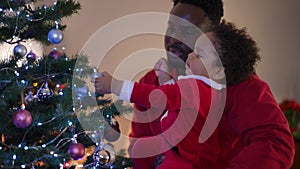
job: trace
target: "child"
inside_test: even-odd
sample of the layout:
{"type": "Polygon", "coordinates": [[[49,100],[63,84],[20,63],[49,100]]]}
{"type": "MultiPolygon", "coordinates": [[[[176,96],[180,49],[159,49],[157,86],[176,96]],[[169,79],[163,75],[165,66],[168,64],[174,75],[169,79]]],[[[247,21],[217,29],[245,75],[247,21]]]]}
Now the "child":
{"type": "MultiPolygon", "coordinates": [[[[244,30],[239,30],[231,23],[224,21],[221,24],[215,27],[210,31],[200,36],[196,41],[194,51],[188,55],[186,63],[186,76],[179,76],[175,84],[168,84],[156,87],[154,85],[150,85],[118,80],[114,78],[106,72],[103,72],[103,77],[97,78],[95,82],[95,87],[97,92],[104,94],[112,92],[120,97],[120,99],[126,100],[141,106],[157,110],[160,115],[166,108],[168,111],[161,119],[161,125],[163,132],[161,142],[162,151],[166,151],[164,162],[157,168],[162,169],[176,168],[180,169],[184,168],[189,169],[204,169],[215,168],[218,152],[218,132],[215,128],[223,111],[225,90],[225,84],[232,84],[231,80],[234,80],[238,73],[228,74],[225,67],[229,64],[240,64],[240,60],[231,60],[230,52],[224,50],[228,44],[244,48],[248,46],[241,46],[240,40],[244,39],[248,40],[249,35],[246,34],[244,30]],[[231,34],[230,39],[226,39],[222,35],[227,33],[231,34]],[[210,120],[207,124],[208,116],[212,116],[215,121],[210,120]],[[165,145],[170,145],[169,149],[166,149],[165,145]],[[226,30],[226,32],[219,30],[226,30]]],[[[242,64],[252,64],[252,59],[244,59],[240,56],[244,63],[242,64]]],[[[157,66],[156,73],[158,73],[160,66],[157,66]]],[[[163,76],[163,78],[168,78],[168,76],[163,76]]]]}

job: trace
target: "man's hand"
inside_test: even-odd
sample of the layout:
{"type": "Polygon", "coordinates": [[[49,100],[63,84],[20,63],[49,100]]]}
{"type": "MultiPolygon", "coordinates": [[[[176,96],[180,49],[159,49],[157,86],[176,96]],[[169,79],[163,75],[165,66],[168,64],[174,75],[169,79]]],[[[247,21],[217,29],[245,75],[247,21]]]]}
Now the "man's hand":
{"type": "Polygon", "coordinates": [[[94,83],[96,93],[103,94],[108,94],[113,93],[119,96],[122,86],[123,82],[112,77],[109,73],[105,72],[102,73],[102,75],[104,76],[95,78],[95,85],[94,83]]]}

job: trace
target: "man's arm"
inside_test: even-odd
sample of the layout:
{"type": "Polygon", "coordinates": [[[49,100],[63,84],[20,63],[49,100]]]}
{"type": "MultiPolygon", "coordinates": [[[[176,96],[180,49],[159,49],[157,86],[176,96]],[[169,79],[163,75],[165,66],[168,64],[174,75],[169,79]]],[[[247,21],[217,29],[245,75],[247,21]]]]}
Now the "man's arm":
{"type": "Polygon", "coordinates": [[[230,163],[229,169],[264,169],[268,168],[277,169],[289,169],[292,165],[295,149],[293,138],[289,129],[287,121],[274,99],[268,86],[262,83],[263,87],[249,86],[248,87],[247,91],[243,90],[244,91],[237,90],[232,101],[233,106],[229,113],[229,123],[242,140],[245,146],[242,150],[230,163]]]}

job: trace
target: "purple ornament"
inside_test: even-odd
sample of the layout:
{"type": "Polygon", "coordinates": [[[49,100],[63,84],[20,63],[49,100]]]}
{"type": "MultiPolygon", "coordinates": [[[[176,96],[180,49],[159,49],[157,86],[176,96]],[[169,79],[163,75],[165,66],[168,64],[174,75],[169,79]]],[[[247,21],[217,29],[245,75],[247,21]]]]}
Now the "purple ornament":
{"type": "Polygon", "coordinates": [[[29,126],[32,122],[32,117],[29,111],[20,109],[21,110],[18,110],[14,113],[12,118],[13,122],[14,125],[18,128],[25,128],[29,126]]]}
{"type": "Polygon", "coordinates": [[[35,61],[36,59],[36,54],[31,51],[27,54],[26,58],[31,61],[35,61]]]}
{"type": "Polygon", "coordinates": [[[50,57],[52,57],[57,60],[58,59],[61,57],[62,57],[63,54],[59,51],[55,49],[51,51],[48,55],[50,57]]]}
{"type": "Polygon", "coordinates": [[[69,146],[68,151],[68,152],[73,159],[75,160],[82,159],[80,158],[84,157],[85,153],[85,146],[84,148],[83,144],[79,143],[73,143],[69,146]]]}

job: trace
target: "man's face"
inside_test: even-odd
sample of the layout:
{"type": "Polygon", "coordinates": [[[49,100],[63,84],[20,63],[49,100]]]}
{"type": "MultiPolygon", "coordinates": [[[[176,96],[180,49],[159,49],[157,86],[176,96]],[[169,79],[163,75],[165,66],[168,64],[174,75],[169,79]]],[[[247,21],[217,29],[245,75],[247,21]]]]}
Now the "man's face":
{"type": "Polygon", "coordinates": [[[202,33],[199,29],[207,18],[205,12],[202,8],[194,6],[194,5],[178,3],[176,6],[174,6],[170,13],[171,15],[168,24],[168,28],[166,32],[165,41],[165,49],[167,50],[167,54],[169,66],[172,69],[181,67],[185,67],[184,61],[185,62],[187,58],[189,53],[193,51],[193,47],[196,39],[202,33]]]}

